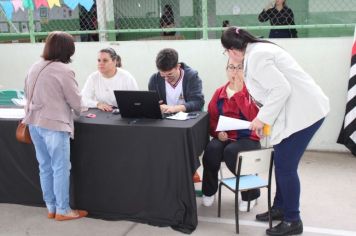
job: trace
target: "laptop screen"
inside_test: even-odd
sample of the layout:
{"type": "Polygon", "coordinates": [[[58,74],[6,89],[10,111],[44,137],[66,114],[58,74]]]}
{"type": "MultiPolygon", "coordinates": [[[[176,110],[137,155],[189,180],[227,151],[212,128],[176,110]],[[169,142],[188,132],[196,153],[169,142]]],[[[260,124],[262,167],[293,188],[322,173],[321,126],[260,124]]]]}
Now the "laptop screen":
{"type": "Polygon", "coordinates": [[[161,119],[163,118],[161,112],[159,104],[159,97],[156,91],[141,91],[119,90],[114,91],[115,96],[121,115],[121,117],[126,118],[142,118],[161,119]]]}

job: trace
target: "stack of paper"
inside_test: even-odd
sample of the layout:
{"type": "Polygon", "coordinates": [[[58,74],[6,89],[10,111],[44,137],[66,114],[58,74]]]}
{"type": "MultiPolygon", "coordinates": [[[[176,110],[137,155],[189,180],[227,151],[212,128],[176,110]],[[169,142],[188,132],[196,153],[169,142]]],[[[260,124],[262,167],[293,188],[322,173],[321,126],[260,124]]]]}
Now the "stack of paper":
{"type": "Polygon", "coordinates": [[[251,122],[244,120],[228,117],[224,116],[220,116],[216,130],[217,131],[225,131],[234,130],[249,129],[251,122]]]}
{"type": "Polygon", "coordinates": [[[188,114],[188,113],[183,112],[179,112],[171,116],[166,117],[167,119],[180,120],[185,120],[189,119],[188,114]]]}

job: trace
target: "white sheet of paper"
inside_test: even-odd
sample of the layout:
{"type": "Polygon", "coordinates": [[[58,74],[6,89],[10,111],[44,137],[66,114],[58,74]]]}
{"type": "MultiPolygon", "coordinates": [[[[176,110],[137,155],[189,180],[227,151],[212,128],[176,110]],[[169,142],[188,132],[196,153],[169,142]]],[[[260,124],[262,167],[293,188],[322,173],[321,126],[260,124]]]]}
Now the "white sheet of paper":
{"type": "Polygon", "coordinates": [[[183,112],[179,112],[171,116],[166,117],[167,119],[180,120],[185,120],[189,119],[188,117],[188,113],[183,112]]]}
{"type": "Polygon", "coordinates": [[[25,114],[25,113],[24,109],[12,108],[0,108],[0,118],[24,118],[25,114]]]}
{"type": "Polygon", "coordinates": [[[233,130],[248,129],[250,126],[251,122],[239,119],[227,117],[225,116],[220,116],[216,130],[217,131],[226,131],[233,130]]]}

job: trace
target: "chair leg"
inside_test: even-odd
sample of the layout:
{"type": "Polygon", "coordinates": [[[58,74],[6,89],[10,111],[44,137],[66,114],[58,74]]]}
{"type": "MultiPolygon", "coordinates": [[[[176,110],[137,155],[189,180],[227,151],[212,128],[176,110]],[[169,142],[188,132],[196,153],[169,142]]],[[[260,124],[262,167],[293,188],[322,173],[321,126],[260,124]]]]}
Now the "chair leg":
{"type": "Polygon", "coordinates": [[[222,168],[220,168],[219,171],[220,176],[220,180],[224,179],[223,178],[223,175],[222,168]]]}
{"type": "Polygon", "coordinates": [[[236,191],[235,194],[235,221],[236,229],[236,233],[239,234],[239,214],[238,203],[238,199],[239,191],[236,191]]]}
{"type": "Polygon", "coordinates": [[[222,185],[220,182],[219,187],[219,188],[218,192],[219,190],[218,195],[218,217],[222,216],[221,215],[221,191],[222,185]]]}
{"type": "Polygon", "coordinates": [[[269,225],[269,229],[273,228],[272,227],[271,211],[271,190],[269,185],[268,190],[268,211],[269,225]]]}
{"type": "Polygon", "coordinates": [[[247,191],[248,199],[247,213],[248,212],[250,212],[250,191],[247,191]]]}

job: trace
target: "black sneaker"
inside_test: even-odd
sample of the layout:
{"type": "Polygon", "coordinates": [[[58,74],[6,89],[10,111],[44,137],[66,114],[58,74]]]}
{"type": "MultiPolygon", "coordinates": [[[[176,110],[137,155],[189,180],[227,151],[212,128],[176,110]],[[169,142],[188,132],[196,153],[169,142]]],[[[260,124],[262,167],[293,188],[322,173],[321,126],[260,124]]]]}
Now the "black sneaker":
{"type": "Polygon", "coordinates": [[[272,236],[276,236],[295,235],[302,234],[303,232],[303,224],[301,220],[294,222],[289,222],[283,221],[279,224],[272,228],[266,230],[266,234],[272,236]]]}
{"type": "MultiPolygon", "coordinates": [[[[284,217],[283,210],[275,208],[271,208],[271,214],[272,220],[277,220],[282,221],[284,217]]],[[[256,220],[259,221],[264,221],[264,222],[269,220],[268,214],[268,210],[267,212],[259,214],[256,215],[256,220]]]]}

